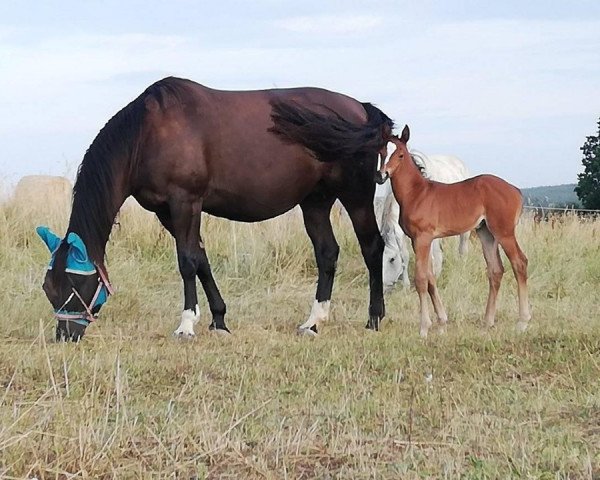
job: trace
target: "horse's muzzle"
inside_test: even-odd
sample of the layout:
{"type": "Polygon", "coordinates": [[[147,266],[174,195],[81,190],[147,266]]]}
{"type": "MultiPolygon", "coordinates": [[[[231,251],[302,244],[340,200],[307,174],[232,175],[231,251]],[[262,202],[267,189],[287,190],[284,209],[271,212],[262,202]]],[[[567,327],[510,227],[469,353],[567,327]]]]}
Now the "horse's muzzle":
{"type": "Polygon", "coordinates": [[[375,179],[376,183],[381,184],[385,183],[385,181],[389,178],[389,174],[386,172],[377,171],[375,174],[375,179]]]}
{"type": "Polygon", "coordinates": [[[82,325],[72,322],[62,320],[58,320],[56,327],[56,338],[55,336],[57,342],[77,342],[81,341],[85,333],[86,327],[82,325]]]}

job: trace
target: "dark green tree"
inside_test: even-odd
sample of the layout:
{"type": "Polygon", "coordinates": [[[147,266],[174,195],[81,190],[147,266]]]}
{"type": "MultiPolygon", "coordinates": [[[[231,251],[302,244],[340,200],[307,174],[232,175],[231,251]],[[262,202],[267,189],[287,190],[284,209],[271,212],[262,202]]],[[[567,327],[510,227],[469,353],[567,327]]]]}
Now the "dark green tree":
{"type": "Polygon", "coordinates": [[[583,161],[584,171],[578,175],[578,184],[575,190],[584,208],[593,209],[600,209],[600,119],[598,122],[598,134],[595,136],[587,136],[587,140],[581,148],[583,155],[583,161]]]}

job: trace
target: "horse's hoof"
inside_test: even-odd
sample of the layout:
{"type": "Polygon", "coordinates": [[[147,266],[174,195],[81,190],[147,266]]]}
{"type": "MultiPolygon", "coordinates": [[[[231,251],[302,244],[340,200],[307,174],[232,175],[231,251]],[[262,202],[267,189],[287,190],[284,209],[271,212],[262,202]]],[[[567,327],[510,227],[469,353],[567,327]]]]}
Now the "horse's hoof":
{"type": "Polygon", "coordinates": [[[516,328],[517,332],[521,333],[525,332],[528,328],[528,323],[524,322],[519,322],[516,324],[516,328]]]}
{"type": "Polygon", "coordinates": [[[230,330],[224,325],[222,326],[218,326],[214,322],[209,325],[209,331],[217,334],[221,336],[230,336],[231,334],[230,330]]]}
{"type": "Polygon", "coordinates": [[[424,339],[427,338],[428,334],[428,330],[424,329],[421,329],[420,332],[420,337],[424,339]]]}
{"type": "Polygon", "coordinates": [[[379,330],[379,322],[375,323],[374,323],[370,321],[365,325],[365,329],[370,330],[368,331],[378,332],[379,330]]]}
{"type": "Polygon", "coordinates": [[[314,329],[308,328],[299,327],[297,331],[298,335],[303,336],[311,337],[315,337],[319,335],[318,334],[314,329]]]}
{"type": "Polygon", "coordinates": [[[227,329],[215,328],[210,330],[213,332],[217,335],[221,336],[222,337],[228,337],[232,336],[231,332],[227,329]]]}
{"type": "Polygon", "coordinates": [[[177,330],[173,332],[173,337],[174,337],[181,340],[191,340],[195,338],[195,333],[193,332],[188,332],[177,330]]]}

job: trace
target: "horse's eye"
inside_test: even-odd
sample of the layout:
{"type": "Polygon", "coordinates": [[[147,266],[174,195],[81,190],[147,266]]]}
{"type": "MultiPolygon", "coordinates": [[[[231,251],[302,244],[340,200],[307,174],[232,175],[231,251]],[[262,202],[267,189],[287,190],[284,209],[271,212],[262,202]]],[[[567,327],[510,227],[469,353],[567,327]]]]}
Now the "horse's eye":
{"type": "Polygon", "coordinates": [[[390,263],[394,263],[396,259],[396,257],[393,257],[389,259],[390,263]]]}

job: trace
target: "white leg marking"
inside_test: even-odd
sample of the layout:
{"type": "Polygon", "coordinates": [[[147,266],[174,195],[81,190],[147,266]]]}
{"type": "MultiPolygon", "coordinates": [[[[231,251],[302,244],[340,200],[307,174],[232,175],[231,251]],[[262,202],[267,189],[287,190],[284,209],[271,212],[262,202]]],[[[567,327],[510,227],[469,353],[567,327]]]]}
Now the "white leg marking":
{"type": "Polygon", "coordinates": [[[318,302],[316,299],[313,304],[311,312],[309,317],[307,321],[298,328],[302,329],[310,329],[311,327],[319,322],[323,322],[328,320],[329,313],[330,301],[318,302]]]}
{"type": "Polygon", "coordinates": [[[197,304],[194,309],[190,309],[182,311],[181,321],[179,327],[175,330],[174,334],[175,336],[190,337],[195,337],[194,329],[194,325],[199,321],[200,315],[199,308],[197,304]]]}

